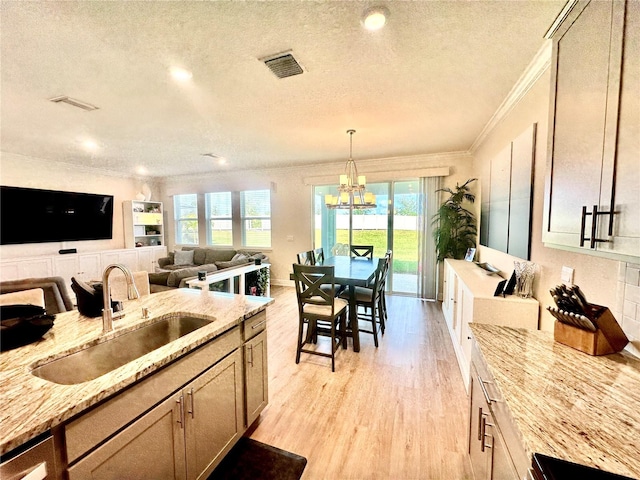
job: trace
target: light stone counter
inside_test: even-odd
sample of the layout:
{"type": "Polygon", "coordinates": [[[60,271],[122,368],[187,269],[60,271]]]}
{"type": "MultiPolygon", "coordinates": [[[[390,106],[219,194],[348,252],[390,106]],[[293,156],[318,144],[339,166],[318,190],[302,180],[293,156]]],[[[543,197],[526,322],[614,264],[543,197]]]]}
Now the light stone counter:
{"type": "Polygon", "coordinates": [[[114,320],[114,331],[102,336],[102,319],[84,317],[76,311],[56,315],[54,327],[38,342],[0,354],[0,453],[4,454],[28,440],[58,425],[114,393],[144,377],[200,345],[241,323],[243,319],[258,314],[274,301],[270,298],[235,295],[188,289],[175,289],[124,302],[125,317],[114,320]],[[170,313],[180,313],[212,320],[211,323],[98,378],[77,385],[59,385],[34,376],[30,372],[33,367],[146,324],[161,316],[170,313]],[[150,308],[150,320],[142,320],[142,307],[150,308]]]}
{"type": "Polygon", "coordinates": [[[640,360],[625,352],[606,356],[590,356],[554,341],[552,333],[487,325],[472,324],[471,328],[486,363],[520,433],[527,455],[536,452],[640,479],[640,360]]]}

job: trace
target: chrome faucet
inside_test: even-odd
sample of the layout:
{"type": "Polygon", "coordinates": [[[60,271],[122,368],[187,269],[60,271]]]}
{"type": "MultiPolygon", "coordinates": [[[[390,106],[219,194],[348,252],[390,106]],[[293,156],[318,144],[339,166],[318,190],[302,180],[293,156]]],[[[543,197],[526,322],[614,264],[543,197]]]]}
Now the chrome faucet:
{"type": "Polygon", "coordinates": [[[140,297],[139,293],[135,285],[131,271],[125,266],[121,264],[110,264],[104,271],[102,279],[103,287],[103,333],[105,333],[113,330],[113,318],[118,318],[124,315],[122,311],[114,313],[111,304],[111,295],[109,283],[109,275],[113,269],[118,268],[124,273],[127,286],[127,295],[129,300],[136,299],[140,297]]]}

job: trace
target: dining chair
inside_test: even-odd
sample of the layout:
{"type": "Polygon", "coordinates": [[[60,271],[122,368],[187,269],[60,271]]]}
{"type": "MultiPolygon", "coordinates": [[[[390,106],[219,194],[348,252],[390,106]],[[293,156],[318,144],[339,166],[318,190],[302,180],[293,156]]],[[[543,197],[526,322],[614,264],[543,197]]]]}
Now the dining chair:
{"type": "Polygon", "coordinates": [[[372,259],[373,255],[374,245],[350,245],[350,252],[352,257],[360,257],[372,259]]]}
{"type": "Polygon", "coordinates": [[[293,264],[294,280],[296,288],[299,316],[299,325],[296,358],[296,364],[300,362],[300,353],[306,353],[331,358],[332,373],[335,371],[335,353],[341,343],[346,349],[346,325],[348,301],[335,297],[335,285],[334,266],[313,266],[297,264],[293,264]],[[303,347],[307,344],[316,343],[318,335],[330,337],[331,347],[331,353],[327,353],[317,348],[313,349],[303,347]],[[324,290],[323,285],[332,287],[324,290]],[[304,331],[306,325],[306,335],[304,331]]]}
{"type": "Polygon", "coordinates": [[[383,274],[383,279],[382,292],[379,299],[380,304],[381,318],[381,330],[383,334],[385,329],[385,328],[388,317],[386,301],[386,284],[391,263],[392,255],[392,250],[387,250],[385,257],[386,261],[385,270],[383,274]]]}
{"type": "MultiPolygon", "coordinates": [[[[357,320],[367,321],[371,322],[371,330],[359,329],[359,331],[372,334],[374,339],[375,346],[378,347],[378,330],[384,333],[384,320],[382,316],[380,298],[383,293],[384,283],[383,278],[388,260],[386,258],[379,258],[375,274],[373,283],[371,287],[355,287],[355,299],[357,311],[356,316],[357,320]]],[[[350,292],[346,291],[339,295],[339,298],[345,299],[349,299],[350,292]]]]}
{"type": "Polygon", "coordinates": [[[320,265],[324,263],[324,259],[325,260],[323,247],[321,247],[314,250],[314,254],[315,262],[316,265],[320,264],[320,265]]]}
{"type": "Polygon", "coordinates": [[[313,250],[308,251],[302,252],[297,254],[297,258],[298,264],[305,265],[315,265],[315,259],[313,250]]]}

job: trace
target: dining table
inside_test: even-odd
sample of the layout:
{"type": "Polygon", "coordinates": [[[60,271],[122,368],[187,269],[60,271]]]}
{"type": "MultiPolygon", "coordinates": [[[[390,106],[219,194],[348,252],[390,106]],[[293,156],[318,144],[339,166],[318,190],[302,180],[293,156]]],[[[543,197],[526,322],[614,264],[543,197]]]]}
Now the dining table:
{"type": "Polygon", "coordinates": [[[353,339],[353,348],[355,352],[360,352],[359,329],[357,315],[356,292],[356,287],[368,287],[374,278],[379,258],[373,258],[342,256],[332,256],[327,258],[317,265],[329,266],[333,266],[336,287],[342,285],[348,288],[349,294],[349,315],[350,335],[353,339]]]}

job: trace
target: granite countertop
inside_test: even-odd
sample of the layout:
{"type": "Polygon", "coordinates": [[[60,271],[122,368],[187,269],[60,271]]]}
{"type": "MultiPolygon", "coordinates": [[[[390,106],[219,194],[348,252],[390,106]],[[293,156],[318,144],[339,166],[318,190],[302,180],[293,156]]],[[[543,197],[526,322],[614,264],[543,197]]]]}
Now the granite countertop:
{"type": "Polygon", "coordinates": [[[269,298],[236,295],[190,289],[175,289],[124,302],[125,316],[114,320],[114,331],[102,336],[102,318],[88,318],[75,311],[58,314],[53,327],[40,341],[0,354],[0,454],[3,454],[72,417],[125,387],[144,377],[191,350],[239,324],[246,318],[260,312],[274,301],[269,298]],[[180,313],[212,320],[209,324],[108,373],[93,380],[74,385],[59,385],[34,376],[30,372],[33,367],[109,338],[152,322],[159,317],[170,313],[180,313]],[[142,307],[150,309],[150,320],[142,319],[142,307]]]}
{"type": "Polygon", "coordinates": [[[626,352],[603,356],[591,356],[554,341],[552,333],[479,324],[471,324],[472,331],[487,365],[520,433],[527,455],[536,452],[631,477],[640,478],[640,360],[626,352]]]}

